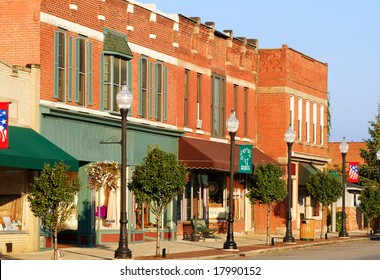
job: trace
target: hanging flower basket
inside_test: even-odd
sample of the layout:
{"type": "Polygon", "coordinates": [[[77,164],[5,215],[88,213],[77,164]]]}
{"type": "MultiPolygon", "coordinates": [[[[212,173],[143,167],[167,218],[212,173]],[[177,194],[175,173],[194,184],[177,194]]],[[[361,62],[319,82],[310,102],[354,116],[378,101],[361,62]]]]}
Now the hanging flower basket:
{"type": "Polygon", "coordinates": [[[89,188],[92,189],[98,190],[104,187],[110,190],[115,190],[118,186],[118,182],[120,175],[120,166],[117,162],[113,161],[105,161],[103,162],[94,162],[89,165],[86,170],[88,176],[89,188]]]}

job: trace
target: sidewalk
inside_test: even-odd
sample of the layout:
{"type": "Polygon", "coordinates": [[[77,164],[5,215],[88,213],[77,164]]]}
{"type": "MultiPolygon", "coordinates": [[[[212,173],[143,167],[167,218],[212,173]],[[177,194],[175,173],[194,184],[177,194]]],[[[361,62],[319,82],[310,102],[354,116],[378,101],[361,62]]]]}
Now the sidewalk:
{"type": "MultiPolygon", "coordinates": [[[[173,241],[167,241],[161,242],[161,253],[166,250],[166,259],[197,259],[201,260],[212,259],[229,259],[266,253],[282,250],[293,250],[308,246],[319,246],[343,242],[358,242],[366,240],[374,236],[367,235],[365,231],[349,232],[349,237],[345,238],[339,238],[337,233],[331,233],[328,239],[316,239],[312,241],[304,241],[295,236],[296,240],[295,244],[282,243],[283,236],[276,236],[274,247],[273,245],[266,246],[266,236],[253,234],[245,235],[235,235],[234,239],[238,247],[238,251],[228,251],[222,250],[224,242],[226,241],[226,235],[217,235],[217,240],[211,238],[204,241],[194,242],[180,239],[173,241]]],[[[59,249],[63,252],[62,260],[113,260],[115,251],[118,245],[116,244],[99,245],[94,248],[84,248],[67,245],[59,245],[59,249]]],[[[131,243],[127,246],[132,252],[132,258],[136,260],[155,260],[155,245],[155,241],[141,243],[131,243]]],[[[18,254],[12,253],[4,255],[0,255],[0,260],[51,260],[53,251],[25,253],[18,254]]]]}

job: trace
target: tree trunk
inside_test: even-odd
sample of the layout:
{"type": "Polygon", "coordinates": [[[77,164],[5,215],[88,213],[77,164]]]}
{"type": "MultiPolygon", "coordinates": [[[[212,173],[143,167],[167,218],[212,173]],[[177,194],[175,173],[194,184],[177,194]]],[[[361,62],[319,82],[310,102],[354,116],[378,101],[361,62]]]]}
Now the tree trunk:
{"type": "Polygon", "coordinates": [[[58,260],[58,246],[57,242],[58,238],[58,232],[57,228],[55,228],[54,233],[53,239],[54,239],[53,241],[54,245],[53,254],[53,258],[54,260],[58,260]]]}
{"type": "Polygon", "coordinates": [[[156,257],[160,257],[160,247],[161,231],[161,221],[162,211],[158,211],[159,213],[157,215],[157,231],[156,248],[156,257]]]}
{"type": "Polygon", "coordinates": [[[371,234],[372,229],[371,225],[372,223],[372,219],[368,218],[368,220],[367,224],[368,222],[367,227],[367,234],[371,234]]]}
{"type": "Polygon", "coordinates": [[[324,238],[323,237],[323,230],[324,216],[324,209],[325,205],[322,205],[322,215],[321,224],[320,239],[324,238]]]}
{"type": "Polygon", "coordinates": [[[270,212],[271,212],[270,208],[270,204],[268,204],[267,207],[267,232],[266,245],[270,245],[270,212]]]}

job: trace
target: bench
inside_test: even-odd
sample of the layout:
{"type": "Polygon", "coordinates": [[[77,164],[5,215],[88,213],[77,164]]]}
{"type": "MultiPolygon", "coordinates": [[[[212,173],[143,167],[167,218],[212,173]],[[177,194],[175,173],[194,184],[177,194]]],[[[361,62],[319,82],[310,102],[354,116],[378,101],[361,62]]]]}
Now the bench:
{"type": "Polygon", "coordinates": [[[203,240],[204,242],[207,237],[211,237],[217,240],[216,236],[214,235],[218,230],[218,228],[212,224],[211,223],[211,228],[209,223],[209,226],[204,219],[198,219],[200,218],[196,219],[191,219],[191,223],[193,228],[193,232],[199,234],[203,240]]]}

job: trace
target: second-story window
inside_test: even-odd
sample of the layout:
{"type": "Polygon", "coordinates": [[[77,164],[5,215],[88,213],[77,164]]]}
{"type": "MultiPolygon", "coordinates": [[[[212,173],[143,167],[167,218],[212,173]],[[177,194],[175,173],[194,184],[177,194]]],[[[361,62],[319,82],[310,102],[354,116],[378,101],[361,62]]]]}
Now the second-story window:
{"type": "Polygon", "coordinates": [[[129,85],[128,72],[130,61],[128,61],[124,58],[106,54],[104,56],[104,63],[103,67],[104,75],[103,103],[103,109],[106,110],[117,112],[119,111],[116,100],[116,95],[121,89],[122,85],[129,85]]]}
{"type": "Polygon", "coordinates": [[[248,137],[248,92],[249,92],[248,88],[244,88],[244,137],[248,137]]]}
{"type": "Polygon", "coordinates": [[[238,113],[237,114],[238,106],[238,85],[234,84],[233,89],[233,98],[234,102],[233,105],[233,109],[235,112],[236,117],[238,113]]]}
{"type": "Polygon", "coordinates": [[[301,141],[302,139],[302,119],[303,109],[302,111],[303,105],[303,99],[300,97],[298,100],[298,140],[301,141]]]}
{"type": "Polygon", "coordinates": [[[317,142],[317,104],[315,101],[313,104],[313,143],[316,144],[317,142]]]}
{"type": "Polygon", "coordinates": [[[197,76],[197,119],[198,123],[197,124],[197,128],[201,128],[201,95],[202,83],[201,85],[202,78],[202,74],[198,73],[197,76]]]}
{"type": "Polygon", "coordinates": [[[189,99],[188,101],[189,95],[189,70],[185,69],[185,73],[184,88],[184,126],[187,127],[188,127],[188,123],[189,105],[189,99]]]}
{"type": "Polygon", "coordinates": [[[320,144],[323,145],[324,145],[324,105],[321,105],[320,108],[320,144]]]}
{"type": "Polygon", "coordinates": [[[310,104],[309,100],[306,100],[306,120],[305,124],[306,128],[306,142],[310,142],[310,104]]]}

